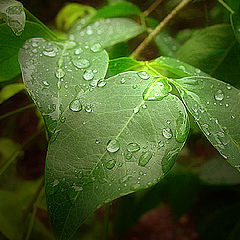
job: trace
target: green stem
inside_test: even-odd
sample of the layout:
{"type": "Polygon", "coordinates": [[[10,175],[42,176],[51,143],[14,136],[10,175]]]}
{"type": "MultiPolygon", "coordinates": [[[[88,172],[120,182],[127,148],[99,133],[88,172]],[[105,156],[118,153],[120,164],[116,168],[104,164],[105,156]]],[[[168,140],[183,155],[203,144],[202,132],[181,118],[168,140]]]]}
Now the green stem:
{"type": "Polygon", "coordinates": [[[163,29],[183,8],[193,0],[182,0],[182,2],[167,15],[163,20],[144,40],[135,50],[130,56],[131,57],[135,59],[141,54],[141,53],[150,43],[163,29]]]}
{"type": "Polygon", "coordinates": [[[8,168],[11,164],[22,152],[25,147],[38,136],[40,135],[40,133],[45,129],[43,128],[36,133],[27,139],[19,149],[13,152],[11,156],[0,166],[0,176],[4,173],[7,168],[8,170],[8,168]]]}
{"type": "Polygon", "coordinates": [[[40,25],[48,32],[52,39],[53,40],[57,40],[57,36],[44,24],[36,17],[30,12],[26,9],[24,7],[24,9],[29,20],[31,20],[38,23],[40,25]]]}
{"type": "Polygon", "coordinates": [[[18,113],[34,107],[35,107],[35,104],[29,104],[29,105],[19,108],[11,112],[9,112],[1,116],[0,115],[0,120],[1,120],[16,114],[18,113]]]}
{"type": "Polygon", "coordinates": [[[103,240],[107,240],[108,238],[108,233],[109,223],[110,211],[111,203],[112,202],[108,203],[105,205],[105,209],[104,222],[104,227],[103,240]]]}
{"type": "Polygon", "coordinates": [[[232,14],[234,14],[235,13],[230,6],[229,6],[222,0],[218,0],[219,3],[224,7],[232,14]]]}

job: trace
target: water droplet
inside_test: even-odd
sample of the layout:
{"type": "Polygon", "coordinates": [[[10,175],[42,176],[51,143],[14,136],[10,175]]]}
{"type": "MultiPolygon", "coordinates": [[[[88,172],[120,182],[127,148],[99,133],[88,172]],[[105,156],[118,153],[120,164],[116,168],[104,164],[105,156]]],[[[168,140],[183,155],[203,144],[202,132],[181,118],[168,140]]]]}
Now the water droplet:
{"type": "Polygon", "coordinates": [[[136,152],[140,150],[140,145],[137,143],[131,142],[133,143],[129,143],[127,146],[127,150],[130,152],[136,152]]]}
{"type": "Polygon", "coordinates": [[[179,116],[176,122],[176,140],[181,143],[185,141],[187,137],[189,130],[189,126],[187,116],[186,116],[181,112],[179,112],[179,116]]]}
{"type": "Polygon", "coordinates": [[[49,83],[48,82],[44,80],[43,83],[45,86],[49,86],[49,83]]]}
{"type": "Polygon", "coordinates": [[[166,123],[169,124],[172,122],[169,120],[167,120],[166,123]]]}
{"type": "Polygon", "coordinates": [[[132,153],[130,152],[126,152],[125,154],[126,160],[128,160],[132,159],[132,153]]]}
{"type": "Polygon", "coordinates": [[[95,44],[94,45],[90,47],[91,51],[95,53],[95,52],[99,52],[103,50],[102,46],[100,45],[102,44],[97,43],[95,44]]]}
{"type": "Polygon", "coordinates": [[[152,157],[152,153],[149,151],[145,151],[147,152],[142,152],[142,153],[139,158],[139,162],[138,164],[139,166],[143,166],[143,167],[149,162],[152,157]]]}
{"type": "Polygon", "coordinates": [[[101,143],[100,142],[98,139],[94,142],[97,144],[101,143]]]}
{"type": "Polygon", "coordinates": [[[147,105],[145,104],[141,107],[144,109],[148,108],[147,107],[147,105]]]}
{"type": "Polygon", "coordinates": [[[150,78],[149,74],[147,72],[143,71],[139,72],[138,71],[138,76],[143,79],[146,80],[150,78]]]}
{"type": "Polygon", "coordinates": [[[88,69],[87,71],[86,69],[83,75],[83,78],[87,81],[92,80],[94,77],[94,72],[93,74],[92,70],[88,69]]]}
{"type": "Polygon", "coordinates": [[[208,135],[210,135],[209,128],[208,124],[203,124],[202,127],[203,131],[208,135]]]}
{"type": "Polygon", "coordinates": [[[90,62],[86,59],[82,59],[77,57],[73,57],[75,58],[72,58],[72,62],[74,66],[76,66],[78,68],[82,69],[86,68],[90,66],[90,62]]]}
{"type": "Polygon", "coordinates": [[[121,84],[124,84],[126,82],[125,78],[122,78],[120,81],[121,84]]]}
{"type": "Polygon", "coordinates": [[[164,128],[162,134],[166,139],[171,139],[173,135],[171,129],[169,128],[164,128]]]}
{"type": "Polygon", "coordinates": [[[63,78],[65,76],[65,72],[61,69],[59,69],[55,72],[57,73],[55,74],[58,79],[63,78]]]}
{"type": "Polygon", "coordinates": [[[110,140],[107,145],[107,148],[106,148],[108,151],[113,153],[118,151],[120,149],[120,145],[118,141],[119,140],[113,139],[115,140],[110,140]]]}
{"type": "Polygon", "coordinates": [[[78,55],[82,53],[83,51],[83,49],[79,47],[74,51],[75,56],[76,55],[78,55]]]}
{"type": "Polygon", "coordinates": [[[160,148],[164,146],[164,142],[163,141],[159,141],[158,144],[158,148],[160,148]]]}
{"type": "Polygon", "coordinates": [[[85,107],[85,111],[89,113],[90,113],[94,110],[92,110],[92,106],[90,105],[86,105],[85,107]]]}
{"type": "Polygon", "coordinates": [[[66,49],[74,49],[72,48],[76,47],[77,43],[73,41],[68,41],[67,43],[66,41],[65,48],[66,49]]]}
{"type": "Polygon", "coordinates": [[[51,51],[44,50],[43,52],[43,56],[44,55],[48,57],[55,57],[56,56],[56,52],[53,50],[49,50],[51,51]]]}
{"type": "Polygon", "coordinates": [[[138,106],[136,107],[135,107],[133,111],[134,113],[135,114],[139,112],[140,108],[138,106]]]}
{"type": "Polygon", "coordinates": [[[63,123],[67,120],[66,119],[63,115],[60,119],[60,122],[63,123]]]}
{"type": "Polygon", "coordinates": [[[82,110],[82,105],[79,99],[74,99],[69,105],[70,110],[75,111],[73,112],[78,112],[82,110]]]}
{"type": "Polygon", "coordinates": [[[229,104],[225,104],[226,107],[229,107],[229,104]]]}
{"type": "Polygon", "coordinates": [[[232,88],[232,87],[228,85],[227,88],[229,90],[233,89],[232,88]]]}
{"type": "Polygon", "coordinates": [[[112,160],[108,160],[105,164],[105,167],[108,169],[112,169],[115,165],[116,164],[116,160],[114,159],[110,159],[112,160]]]}
{"type": "Polygon", "coordinates": [[[224,95],[222,91],[223,90],[216,90],[218,91],[214,94],[214,98],[219,101],[222,101],[224,99],[224,95]]]}
{"type": "Polygon", "coordinates": [[[97,83],[97,86],[100,87],[104,87],[106,84],[107,83],[103,80],[99,80],[97,83]]]}
{"type": "Polygon", "coordinates": [[[137,88],[137,85],[133,84],[135,85],[132,85],[132,88],[135,89],[137,88]]]}

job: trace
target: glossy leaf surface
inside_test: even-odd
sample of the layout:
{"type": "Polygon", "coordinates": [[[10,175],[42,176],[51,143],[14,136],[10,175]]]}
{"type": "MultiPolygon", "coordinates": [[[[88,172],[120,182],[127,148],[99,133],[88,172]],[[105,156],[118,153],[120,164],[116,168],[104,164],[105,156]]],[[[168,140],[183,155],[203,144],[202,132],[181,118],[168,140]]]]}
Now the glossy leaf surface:
{"type": "Polygon", "coordinates": [[[179,90],[182,98],[189,111],[193,116],[201,129],[210,142],[231,165],[238,168],[240,164],[239,154],[240,156],[240,134],[238,126],[239,126],[240,112],[239,108],[240,100],[240,91],[237,89],[225,83],[212,78],[204,77],[187,77],[189,78],[177,79],[175,80],[176,86],[179,90]]]}
{"type": "Polygon", "coordinates": [[[233,30],[235,34],[235,36],[238,42],[240,43],[240,16],[238,14],[235,14],[231,15],[231,21],[233,30]]]}
{"type": "Polygon", "coordinates": [[[0,18],[2,17],[9,27],[11,28],[15,35],[20,36],[24,28],[25,24],[25,13],[23,7],[23,6],[20,2],[13,0],[1,0],[0,3],[0,18]]]}

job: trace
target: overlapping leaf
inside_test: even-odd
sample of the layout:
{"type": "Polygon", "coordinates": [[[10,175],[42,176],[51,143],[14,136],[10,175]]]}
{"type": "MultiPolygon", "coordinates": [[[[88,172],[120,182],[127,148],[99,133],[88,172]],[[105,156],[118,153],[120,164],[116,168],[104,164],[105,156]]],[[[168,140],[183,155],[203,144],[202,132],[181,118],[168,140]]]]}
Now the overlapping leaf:
{"type": "Polygon", "coordinates": [[[182,98],[189,111],[193,116],[205,135],[212,144],[227,161],[233,166],[239,168],[240,162],[239,155],[240,157],[240,134],[238,126],[239,126],[240,112],[239,108],[240,100],[240,91],[233,87],[225,83],[209,77],[187,77],[189,78],[175,79],[175,85],[179,90],[182,98]]]}

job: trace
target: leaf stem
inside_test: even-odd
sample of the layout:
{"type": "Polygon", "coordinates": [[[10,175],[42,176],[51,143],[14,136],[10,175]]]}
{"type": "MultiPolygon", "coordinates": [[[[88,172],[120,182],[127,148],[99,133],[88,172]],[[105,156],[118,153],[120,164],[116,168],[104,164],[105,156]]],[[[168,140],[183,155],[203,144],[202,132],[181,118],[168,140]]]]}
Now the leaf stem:
{"type": "Polygon", "coordinates": [[[146,9],[143,13],[145,17],[146,17],[158,7],[158,5],[162,3],[164,1],[162,0],[157,0],[151,5],[150,6],[147,10],[146,9]]]}
{"type": "Polygon", "coordinates": [[[34,107],[35,107],[35,104],[31,103],[33,104],[30,104],[26,106],[19,108],[11,112],[9,112],[1,116],[0,115],[0,120],[1,120],[16,114],[18,113],[34,107]]]}
{"type": "Polygon", "coordinates": [[[144,40],[134,51],[130,56],[131,57],[134,59],[136,59],[140,54],[149,44],[163,29],[183,8],[193,0],[182,0],[180,4],[169,13],[163,20],[144,40]]]}
{"type": "Polygon", "coordinates": [[[103,240],[107,240],[108,238],[109,221],[110,215],[110,211],[111,203],[112,202],[108,203],[105,205],[105,209],[104,222],[104,229],[103,236],[103,240]]]}
{"type": "Polygon", "coordinates": [[[226,4],[223,0],[218,0],[219,3],[224,7],[232,14],[234,14],[235,13],[230,6],[226,4]]]}

